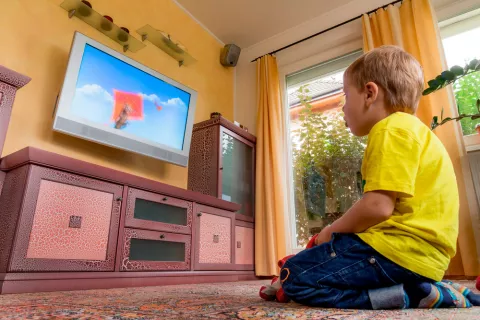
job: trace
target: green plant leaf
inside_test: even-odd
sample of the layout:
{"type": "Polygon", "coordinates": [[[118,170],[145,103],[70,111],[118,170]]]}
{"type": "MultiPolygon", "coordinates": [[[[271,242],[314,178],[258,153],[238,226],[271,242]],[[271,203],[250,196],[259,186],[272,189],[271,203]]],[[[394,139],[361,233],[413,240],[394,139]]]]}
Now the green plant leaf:
{"type": "Polygon", "coordinates": [[[436,88],[428,88],[424,90],[422,94],[424,96],[428,95],[436,91],[436,88]]]}
{"type": "Polygon", "coordinates": [[[476,70],[477,66],[478,68],[479,61],[476,59],[474,59],[470,61],[469,65],[469,69],[472,70],[476,70]]]}
{"type": "Polygon", "coordinates": [[[454,75],[456,74],[451,71],[445,71],[441,73],[441,78],[446,80],[449,81],[454,80],[456,76],[454,75]]]}
{"type": "Polygon", "coordinates": [[[453,73],[457,76],[460,76],[464,74],[464,69],[461,67],[457,65],[456,65],[452,67],[451,66],[450,71],[453,73]]]}
{"type": "Polygon", "coordinates": [[[441,83],[435,79],[428,81],[429,88],[436,89],[441,85],[441,83]]]}

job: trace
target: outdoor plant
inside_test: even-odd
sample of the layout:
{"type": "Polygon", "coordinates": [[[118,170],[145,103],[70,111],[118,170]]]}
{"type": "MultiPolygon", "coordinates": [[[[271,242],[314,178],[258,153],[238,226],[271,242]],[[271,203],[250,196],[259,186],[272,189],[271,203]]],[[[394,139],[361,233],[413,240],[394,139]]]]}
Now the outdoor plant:
{"type": "Polygon", "coordinates": [[[302,108],[297,121],[299,125],[298,129],[292,131],[295,199],[297,227],[297,238],[300,244],[306,243],[311,235],[308,226],[309,221],[322,221],[325,226],[339,218],[361,195],[361,177],[360,173],[361,163],[365,146],[365,139],[353,136],[345,125],[342,112],[338,109],[322,112],[314,111],[311,102],[310,91],[307,86],[301,86],[297,92],[302,108]]]}
{"type": "Polygon", "coordinates": [[[442,125],[450,121],[462,121],[462,127],[464,134],[474,134],[477,121],[474,120],[480,119],[480,74],[477,72],[480,71],[480,60],[474,59],[464,67],[454,66],[448,70],[444,71],[434,79],[428,81],[428,87],[423,91],[423,95],[425,96],[442,89],[448,85],[453,84],[455,96],[459,113],[459,117],[443,117],[443,107],[440,117],[434,116],[431,123],[431,129],[433,130],[437,127],[442,125]]]}

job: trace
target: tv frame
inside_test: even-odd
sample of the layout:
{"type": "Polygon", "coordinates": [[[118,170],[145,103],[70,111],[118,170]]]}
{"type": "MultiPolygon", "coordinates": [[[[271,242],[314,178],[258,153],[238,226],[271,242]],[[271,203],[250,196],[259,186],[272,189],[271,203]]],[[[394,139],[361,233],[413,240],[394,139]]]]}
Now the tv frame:
{"type": "Polygon", "coordinates": [[[186,167],[188,163],[193,125],[194,118],[198,93],[194,90],[152,69],[147,67],[104,45],[78,32],[75,32],[71,48],[63,85],[58,98],[54,117],[53,130],[62,133],[108,146],[147,156],[181,166],[186,167]],[[70,109],[76,90],[77,80],[84,52],[84,49],[87,44],[144,72],[184,91],[190,94],[190,99],[184,136],[183,149],[181,150],[127,133],[117,129],[108,127],[76,116],[71,113],[70,109]],[[115,136],[116,143],[106,141],[100,136],[108,136],[108,133],[115,136]],[[125,139],[116,139],[118,137],[122,137],[125,139]]]}

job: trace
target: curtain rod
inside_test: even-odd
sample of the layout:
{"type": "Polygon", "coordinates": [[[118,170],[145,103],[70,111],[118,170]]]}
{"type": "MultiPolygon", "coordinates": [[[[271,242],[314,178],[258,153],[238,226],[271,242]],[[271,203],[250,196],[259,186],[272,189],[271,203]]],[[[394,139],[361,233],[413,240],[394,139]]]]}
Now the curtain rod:
{"type": "MultiPolygon", "coordinates": [[[[332,30],[342,26],[358,19],[362,17],[364,15],[362,14],[356,17],[355,17],[336,25],[324,30],[297,41],[278,49],[268,53],[267,55],[271,55],[279,52],[296,45],[310,39],[315,37],[332,30]]],[[[368,15],[380,9],[384,9],[390,5],[394,5],[395,4],[404,1],[402,0],[397,0],[377,8],[366,13],[368,15]]],[[[250,62],[254,62],[262,57],[261,55],[250,62]]]]}

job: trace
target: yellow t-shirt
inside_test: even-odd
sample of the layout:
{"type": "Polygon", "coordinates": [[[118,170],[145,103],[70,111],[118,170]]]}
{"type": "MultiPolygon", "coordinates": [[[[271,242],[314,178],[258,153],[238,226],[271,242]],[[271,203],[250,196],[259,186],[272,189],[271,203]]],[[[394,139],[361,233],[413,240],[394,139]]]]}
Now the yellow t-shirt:
{"type": "Polygon", "coordinates": [[[397,198],[393,214],[389,219],[358,234],[361,239],[387,258],[399,265],[422,276],[438,281],[442,279],[451,259],[455,255],[458,230],[459,199],[456,178],[451,160],[444,146],[431,130],[416,117],[402,112],[397,112],[377,123],[369,134],[362,166],[362,174],[364,181],[364,192],[379,190],[393,191],[397,192],[397,198]]]}

